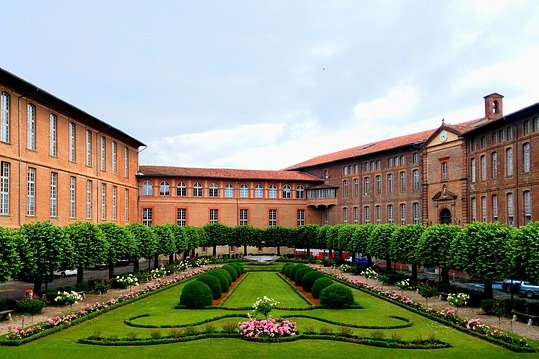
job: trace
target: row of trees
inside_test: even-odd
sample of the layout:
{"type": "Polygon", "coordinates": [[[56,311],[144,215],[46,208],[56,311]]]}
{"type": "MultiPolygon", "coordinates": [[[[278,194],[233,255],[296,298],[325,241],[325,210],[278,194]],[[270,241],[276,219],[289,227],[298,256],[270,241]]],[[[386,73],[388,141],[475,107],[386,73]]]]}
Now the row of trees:
{"type": "Polygon", "coordinates": [[[128,259],[135,262],[135,272],[140,258],[155,259],[160,255],[168,255],[171,262],[175,253],[186,255],[199,246],[212,247],[214,257],[218,246],[225,245],[243,247],[247,255],[247,246],[274,247],[279,255],[281,246],[308,249],[324,249],[335,253],[337,259],[341,258],[342,252],[347,251],[355,258],[356,254],[385,260],[388,269],[393,261],[403,262],[412,265],[413,282],[417,281],[417,266],[440,266],[442,270],[442,282],[449,284],[449,269],[464,271],[485,281],[485,295],[492,296],[492,282],[513,275],[539,282],[539,223],[533,223],[516,229],[497,223],[475,223],[462,227],[451,225],[435,225],[427,227],[416,225],[397,226],[388,224],[378,225],[367,224],[361,225],[341,224],[329,226],[308,225],[291,228],[277,226],[264,229],[247,226],[228,227],[221,224],[209,224],[201,228],[171,224],[148,227],[141,224],[122,226],[110,223],[96,225],[86,222],[59,227],[47,222],[38,222],[24,225],[19,229],[0,228],[0,283],[21,274],[35,279],[35,289],[39,290],[43,278],[59,268],[78,268],[78,282],[83,281],[83,269],[103,263],[108,263],[110,277],[114,276],[114,265],[118,259],[128,259]]]}

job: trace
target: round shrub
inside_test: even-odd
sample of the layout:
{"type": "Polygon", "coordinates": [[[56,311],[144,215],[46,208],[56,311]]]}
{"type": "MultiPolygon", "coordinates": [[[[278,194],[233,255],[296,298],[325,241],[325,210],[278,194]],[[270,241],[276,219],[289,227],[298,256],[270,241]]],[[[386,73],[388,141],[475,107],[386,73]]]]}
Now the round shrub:
{"type": "Polygon", "coordinates": [[[313,271],[313,269],[309,267],[303,267],[299,269],[298,269],[295,274],[294,280],[297,286],[298,285],[302,285],[302,282],[304,275],[312,271],[313,271]]]}
{"type": "Polygon", "coordinates": [[[312,287],[311,293],[314,298],[319,298],[320,294],[324,288],[325,288],[335,283],[334,281],[326,277],[322,277],[320,278],[316,279],[312,287]]]}
{"type": "Polygon", "coordinates": [[[198,275],[197,280],[203,282],[209,286],[212,291],[213,297],[213,299],[219,299],[222,295],[222,288],[219,279],[214,276],[207,274],[203,274],[199,276],[198,275]]]}
{"type": "Polygon", "coordinates": [[[291,269],[291,268],[296,264],[289,262],[285,264],[284,264],[282,268],[281,273],[282,273],[287,277],[289,277],[289,273],[291,269]]]}
{"type": "Polygon", "coordinates": [[[319,278],[325,277],[325,275],[321,272],[314,270],[312,271],[307,273],[303,276],[302,283],[303,289],[308,292],[311,292],[314,282],[319,278]]]}
{"type": "Polygon", "coordinates": [[[232,265],[235,268],[239,276],[244,273],[245,273],[245,271],[242,264],[238,262],[232,262],[228,264],[232,265]]]}
{"type": "Polygon", "coordinates": [[[221,268],[229,272],[230,276],[231,276],[232,282],[236,280],[237,279],[239,275],[237,271],[234,267],[235,266],[229,265],[231,264],[227,264],[221,267],[221,268]]]}
{"type": "Polygon", "coordinates": [[[290,269],[288,278],[294,280],[296,271],[300,269],[301,268],[303,268],[308,267],[304,264],[303,264],[299,263],[301,264],[296,264],[290,269]]]}
{"type": "Polygon", "coordinates": [[[187,283],[184,287],[181,293],[180,298],[180,304],[185,306],[189,308],[199,309],[212,304],[212,291],[208,285],[201,281],[195,280],[187,283]]]}
{"type": "Polygon", "coordinates": [[[353,294],[351,289],[341,284],[336,283],[326,287],[321,291],[320,296],[320,303],[330,308],[336,309],[345,307],[354,304],[353,294]]]}
{"type": "Polygon", "coordinates": [[[28,314],[33,316],[34,315],[40,314],[45,306],[45,301],[41,299],[36,298],[34,299],[22,299],[19,301],[17,301],[17,310],[19,313],[28,314]]]}
{"type": "Polygon", "coordinates": [[[229,280],[230,276],[230,274],[224,270],[222,269],[215,269],[208,272],[206,273],[213,276],[217,278],[220,282],[222,291],[225,292],[229,290],[231,280],[229,280]]]}

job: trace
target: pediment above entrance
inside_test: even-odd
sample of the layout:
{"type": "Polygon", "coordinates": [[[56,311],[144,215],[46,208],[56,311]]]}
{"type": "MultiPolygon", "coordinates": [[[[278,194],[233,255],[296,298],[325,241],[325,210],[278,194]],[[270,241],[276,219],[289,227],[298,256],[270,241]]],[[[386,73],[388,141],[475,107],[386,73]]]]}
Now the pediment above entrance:
{"type": "Polygon", "coordinates": [[[448,190],[446,185],[444,183],[442,191],[440,191],[432,198],[435,202],[448,201],[455,201],[457,198],[457,194],[448,190]]]}

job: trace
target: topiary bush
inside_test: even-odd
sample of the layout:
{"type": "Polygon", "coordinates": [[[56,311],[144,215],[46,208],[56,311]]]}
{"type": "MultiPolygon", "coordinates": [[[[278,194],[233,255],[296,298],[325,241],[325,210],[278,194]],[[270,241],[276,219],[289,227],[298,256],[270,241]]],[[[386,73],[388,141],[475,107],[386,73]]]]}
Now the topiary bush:
{"type": "Polygon", "coordinates": [[[305,267],[297,270],[295,274],[294,280],[297,286],[298,285],[302,285],[302,282],[304,275],[312,271],[313,271],[313,269],[309,267],[305,267]]]}
{"type": "Polygon", "coordinates": [[[202,282],[208,285],[212,291],[213,297],[213,299],[217,299],[221,298],[222,294],[222,289],[221,284],[219,279],[214,276],[207,274],[203,274],[199,276],[198,275],[197,280],[202,282]]]}
{"type": "Polygon", "coordinates": [[[235,267],[229,264],[227,264],[221,267],[221,268],[225,270],[230,274],[233,283],[236,279],[237,279],[239,275],[235,267]]]}
{"type": "Polygon", "coordinates": [[[227,278],[227,274],[229,279],[230,275],[227,271],[226,271],[222,269],[215,269],[208,272],[206,273],[208,274],[215,277],[220,281],[222,292],[227,292],[230,286],[230,282],[227,278]]]}
{"type": "Polygon", "coordinates": [[[335,282],[327,277],[322,277],[315,280],[315,281],[312,287],[312,289],[311,293],[314,298],[319,298],[320,294],[324,288],[325,288],[335,283],[335,282]]]}
{"type": "Polygon", "coordinates": [[[295,274],[298,269],[303,268],[308,267],[304,264],[299,263],[301,264],[296,264],[290,269],[288,277],[289,278],[293,280],[295,279],[295,274]]]}
{"type": "Polygon", "coordinates": [[[201,281],[195,280],[187,283],[184,287],[181,293],[180,298],[180,304],[184,305],[188,308],[199,309],[207,306],[211,306],[213,297],[212,292],[209,286],[201,281]]]}
{"type": "Polygon", "coordinates": [[[295,266],[295,263],[289,262],[285,264],[284,264],[282,268],[281,273],[282,273],[288,278],[289,278],[289,274],[292,267],[295,266]]]}
{"type": "Polygon", "coordinates": [[[45,306],[45,301],[41,299],[37,298],[27,299],[22,299],[16,302],[17,306],[17,312],[25,314],[33,315],[40,314],[45,306]]]}
{"type": "Polygon", "coordinates": [[[235,268],[238,274],[238,276],[242,276],[240,275],[245,273],[245,272],[244,268],[242,264],[238,262],[232,262],[228,264],[232,265],[235,268]]]}
{"type": "Polygon", "coordinates": [[[314,282],[319,278],[325,277],[325,275],[321,272],[314,270],[312,271],[307,273],[303,276],[302,283],[303,289],[308,292],[311,292],[314,282]]]}
{"type": "Polygon", "coordinates": [[[352,290],[347,287],[337,283],[331,285],[326,287],[321,291],[320,296],[320,303],[330,308],[337,309],[346,307],[354,304],[354,300],[352,290]]]}

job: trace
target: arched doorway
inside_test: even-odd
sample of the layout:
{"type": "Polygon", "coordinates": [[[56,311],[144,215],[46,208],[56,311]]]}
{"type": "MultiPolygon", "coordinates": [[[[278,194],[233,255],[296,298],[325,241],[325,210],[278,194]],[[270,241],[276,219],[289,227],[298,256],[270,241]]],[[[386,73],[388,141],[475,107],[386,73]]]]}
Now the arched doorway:
{"type": "Polygon", "coordinates": [[[449,209],[445,208],[441,210],[440,215],[440,223],[443,224],[451,224],[452,219],[451,218],[451,213],[449,209]]]}

